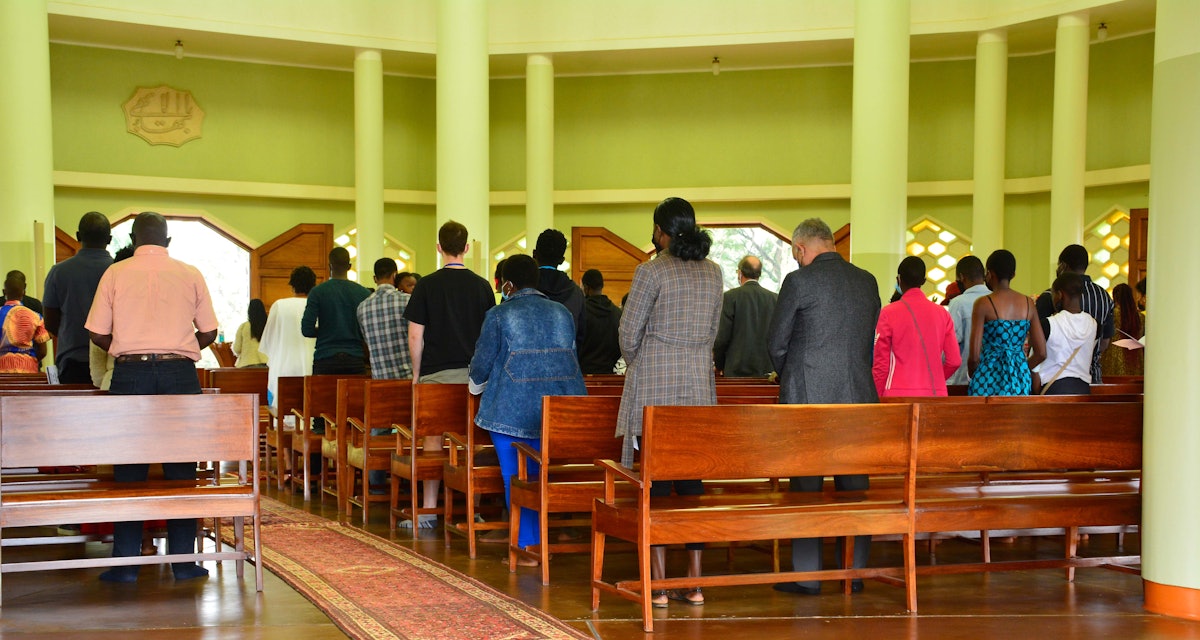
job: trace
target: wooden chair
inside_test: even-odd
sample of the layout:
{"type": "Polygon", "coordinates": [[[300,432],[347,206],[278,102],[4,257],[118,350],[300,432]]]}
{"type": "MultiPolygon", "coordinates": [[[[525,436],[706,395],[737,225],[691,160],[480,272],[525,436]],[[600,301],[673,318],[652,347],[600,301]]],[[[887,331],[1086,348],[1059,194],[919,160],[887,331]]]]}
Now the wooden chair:
{"type": "Polygon", "coordinates": [[[252,393],[258,397],[259,411],[260,454],[266,460],[267,449],[266,444],[266,435],[271,419],[267,401],[268,370],[263,367],[248,367],[244,368],[226,368],[210,369],[205,372],[207,383],[201,386],[219,389],[221,393],[252,393]]]}
{"type": "Polygon", "coordinates": [[[326,428],[321,437],[321,448],[322,462],[319,476],[322,493],[332,495],[339,510],[343,508],[346,495],[345,480],[347,444],[351,420],[361,420],[364,413],[364,391],[370,379],[364,378],[341,378],[337,384],[337,406],[335,414],[332,418],[326,417],[326,428]]]}
{"type": "Polygon", "coordinates": [[[423,498],[418,482],[441,481],[443,468],[448,458],[445,447],[443,433],[461,428],[467,417],[468,390],[466,384],[418,384],[412,385],[412,418],[409,426],[396,424],[396,448],[391,458],[391,503],[389,525],[394,530],[398,518],[412,520],[413,538],[417,537],[420,515],[439,513],[438,507],[419,507],[419,501],[423,498]],[[399,489],[401,479],[409,481],[411,489],[408,507],[401,507],[399,489]],[[435,451],[424,450],[424,439],[429,436],[438,436],[443,444],[435,451]]]}
{"type": "Polygon", "coordinates": [[[293,430],[286,428],[285,418],[295,415],[303,409],[304,389],[304,376],[286,376],[277,379],[277,390],[276,407],[268,424],[266,435],[267,478],[274,477],[277,482],[277,489],[283,490],[286,475],[290,467],[293,430]],[[275,462],[273,467],[269,461],[274,450],[275,462]]]}
{"type": "Polygon", "coordinates": [[[371,435],[371,429],[390,428],[395,424],[407,424],[412,415],[412,380],[370,380],[363,387],[363,418],[350,418],[346,439],[344,492],[340,508],[348,515],[352,513],[352,505],[362,509],[364,526],[368,523],[370,504],[375,503],[388,503],[389,495],[371,495],[367,475],[372,471],[390,472],[391,455],[397,450],[395,434],[371,435]]]}
{"type": "Polygon", "coordinates": [[[543,398],[542,427],[539,451],[519,442],[518,473],[510,481],[510,527],[509,570],[515,572],[518,554],[540,562],[542,584],[549,584],[549,562],[551,553],[591,551],[590,542],[556,543],[549,541],[550,513],[586,513],[585,517],[554,521],[555,526],[587,526],[590,532],[592,502],[604,496],[604,472],[594,462],[601,459],[620,459],[623,439],[615,437],[617,416],[621,399],[617,396],[548,396],[543,398]],[[522,549],[517,546],[522,507],[537,511],[541,543],[532,548],[522,549]],[[528,473],[528,461],[536,462],[540,467],[537,476],[528,473]]]}
{"type": "Polygon", "coordinates": [[[466,535],[468,542],[469,557],[474,559],[476,555],[477,534],[482,531],[507,530],[510,524],[506,521],[494,519],[479,523],[476,518],[478,500],[485,496],[504,495],[503,481],[488,432],[474,424],[474,418],[478,411],[481,396],[468,394],[467,418],[460,432],[446,432],[445,436],[449,444],[448,458],[443,468],[444,538],[446,546],[450,546],[451,534],[466,535]],[[455,523],[454,492],[465,494],[465,521],[455,523]]]}
{"type": "Polygon", "coordinates": [[[362,378],[363,376],[329,375],[305,376],[302,410],[292,412],[297,418],[297,424],[292,436],[292,447],[293,469],[301,472],[294,471],[291,480],[293,485],[297,482],[302,483],[304,500],[308,502],[311,498],[311,485],[313,478],[313,471],[311,467],[313,454],[318,454],[318,460],[325,460],[319,456],[323,440],[321,434],[312,432],[312,419],[324,416],[336,416],[337,406],[337,380],[345,378],[362,378]],[[297,456],[301,459],[295,462],[297,456]]]}

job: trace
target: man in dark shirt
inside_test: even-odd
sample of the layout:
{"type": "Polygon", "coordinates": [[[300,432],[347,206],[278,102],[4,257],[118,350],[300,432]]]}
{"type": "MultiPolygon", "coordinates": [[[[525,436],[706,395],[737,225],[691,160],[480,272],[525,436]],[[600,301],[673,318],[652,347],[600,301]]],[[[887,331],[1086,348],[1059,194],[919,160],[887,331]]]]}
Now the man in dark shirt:
{"type": "MultiPolygon", "coordinates": [[[[463,261],[469,249],[467,228],[460,223],[449,220],[439,229],[437,249],[443,260],[443,268],[420,279],[414,288],[404,314],[409,323],[408,336],[414,382],[422,383],[467,383],[469,366],[486,312],[495,305],[495,296],[487,280],[468,270],[463,261]]],[[[425,508],[436,508],[440,483],[436,481],[425,481],[423,504],[425,508]]],[[[428,437],[424,444],[428,451],[442,449],[442,435],[428,437]]],[[[429,528],[434,526],[436,516],[421,515],[419,526],[429,528]]]]}
{"type": "Polygon", "coordinates": [[[106,248],[111,239],[111,227],[106,216],[97,212],[88,212],[79,220],[76,238],[82,245],[76,254],[51,268],[46,278],[44,290],[44,317],[47,329],[56,339],[55,364],[57,368],[59,381],[64,384],[92,384],[89,367],[90,338],[84,324],[92,304],[100,278],[113,261],[106,248]]]}
{"type": "Polygon", "coordinates": [[[548,298],[565,306],[571,314],[575,324],[577,352],[578,346],[583,340],[586,320],[584,312],[584,293],[565,273],[558,270],[558,266],[564,261],[567,242],[563,233],[554,229],[547,229],[539,235],[532,255],[539,265],[539,273],[538,290],[545,294],[548,298]]]}
{"type": "Polygon", "coordinates": [[[611,374],[621,355],[619,340],[619,328],[621,317],[621,309],[615,306],[603,292],[604,280],[600,270],[592,269],[585,272],[582,278],[584,296],[585,328],[583,340],[578,344],[578,351],[582,373],[587,374],[611,374]]]}
{"type": "MultiPolygon", "coordinates": [[[[1105,289],[1094,283],[1085,273],[1090,259],[1086,248],[1077,244],[1072,244],[1063,249],[1060,254],[1056,273],[1056,277],[1068,272],[1075,273],[1083,277],[1084,287],[1081,299],[1082,311],[1092,316],[1097,324],[1097,332],[1093,350],[1091,369],[1091,384],[1101,384],[1101,355],[1108,346],[1115,332],[1114,309],[1114,301],[1105,289]]],[[[1036,309],[1044,327],[1048,318],[1056,313],[1051,292],[1049,288],[1041,294],[1036,302],[1036,309]]]]}
{"type": "Polygon", "coordinates": [[[335,247],[329,254],[330,279],[316,286],[310,291],[301,321],[301,332],[303,336],[316,339],[313,363],[313,374],[363,374],[366,370],[366,361],[363,338],[356,314],[357,308],[371,294],[368,289],[347,278],[351,266],[349,252],[343,247],[335,247]]]}
{"type": "Polygon", "coordinates": [[[718,334],[714,344],[714,361],[717,370],[727,377],[765,377],[774,370],[767,347],[767,336],[778,295],[763,288],[758,281],[762,271],[761,261],[755,256],[747,255],[739,262],[737,275],[740,286],[724,293],[718,334]]]}

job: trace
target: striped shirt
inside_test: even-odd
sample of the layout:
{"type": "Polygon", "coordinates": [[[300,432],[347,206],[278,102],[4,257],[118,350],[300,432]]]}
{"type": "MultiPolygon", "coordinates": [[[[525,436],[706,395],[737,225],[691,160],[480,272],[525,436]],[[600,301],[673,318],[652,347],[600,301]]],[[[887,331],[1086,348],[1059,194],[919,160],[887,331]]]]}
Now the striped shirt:
{"type": "Polygon", "coordinates": [[[410,299],[409,295],[388,284],[383,284],[357,307],[357,317],[368,348],[373,379],[408,379],[412,377],[412,363],[408,343],[408,322],[403,316],[410,299]]]}

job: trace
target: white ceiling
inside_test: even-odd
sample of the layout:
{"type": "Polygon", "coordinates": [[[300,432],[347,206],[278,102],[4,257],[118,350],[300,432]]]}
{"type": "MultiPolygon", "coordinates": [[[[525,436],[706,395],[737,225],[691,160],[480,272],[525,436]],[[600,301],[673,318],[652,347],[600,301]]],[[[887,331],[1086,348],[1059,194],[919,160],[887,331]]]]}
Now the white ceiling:
{"type": "MultiPolygon", "coordinates": [[[[348,70],[352,69],[354,52],[351,47],[127,23],[53,14],[49,16],[50,39],[56,42],[172,55],[176,39],[183,42],[187,56],[348,70]]],[[[719,55],[722,72],[753,69],[851,64],[853,55],[853,40],[836,40],[599,51],[570,51],[553,53],[556,75],[601,75],[631,73],[710,72],[712,58],[719,55]]],[[[1124,0],[1090,11],[1093,29],[1104,21],[1111,39],[1154,30],[1155,0],[1124,0]]],[[[976,34],[972,32],[913,35],[909,41],[912,60],[971,58],[975,54],[976,34]]],[[[1026,55],[1051,51],[1054,47],[1056,19],[1049,18],[1012,25],[1007,29],[1010,55],[1026,55]]],[[[397,51],[383,51],[384,73],[433,78],[436,72],[435,55],[397,51]]],[[[526,60],[525,54],[491,55],[490,64],[492,77],[523,77],[526,60]]]]}

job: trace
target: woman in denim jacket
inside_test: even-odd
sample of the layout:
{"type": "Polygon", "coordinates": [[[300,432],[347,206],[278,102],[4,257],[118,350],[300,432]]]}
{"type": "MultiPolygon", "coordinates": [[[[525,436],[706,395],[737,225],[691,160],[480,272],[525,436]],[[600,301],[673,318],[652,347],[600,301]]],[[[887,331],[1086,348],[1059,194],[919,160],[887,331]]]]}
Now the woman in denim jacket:
{"type": "MultiPolygon", "coordinates": [[[[587,395],[576,354],[574,321],[569,311],[534,288],[538,280],[538,266],[531,256],[517,255],[507,259],[503,268],[505,302],[487,312],[469,369],[471,393],[483,393],[475,423],[490,433],[499,461],[508,502],[510,481],[517,470],[517,451],[513,443],[521,442],[540,451],[542,397],[548,395],[587,395]]],[[[523,548],[539,543],[538,519],[534,511],[522,509],[518,547],[523,548]]],[[[528,468],[531,475],[539,472],[536,463],[528,468]]]]}

